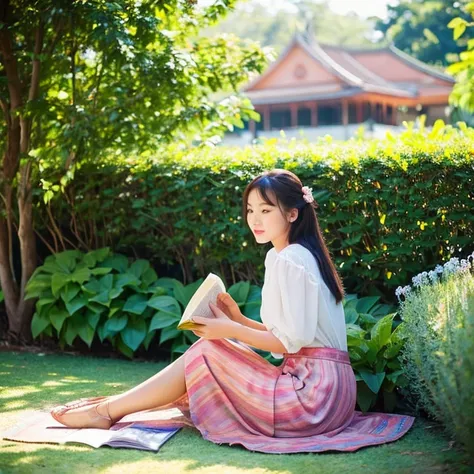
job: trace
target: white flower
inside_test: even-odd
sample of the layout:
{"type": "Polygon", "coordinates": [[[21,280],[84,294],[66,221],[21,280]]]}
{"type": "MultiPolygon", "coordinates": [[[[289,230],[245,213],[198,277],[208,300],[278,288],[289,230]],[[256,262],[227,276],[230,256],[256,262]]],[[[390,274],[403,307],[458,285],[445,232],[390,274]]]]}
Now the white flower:
{"type": "Polygon", "coordinates": [[[404,287],[399,286],[396,290],[396,296],[401,303],[400,296],[404,296],[406,298],[410,291],[411,291],[411,287],[408,285],[404,287]]]}
{"type": "Polygon", "coordinates": [[[412,278],[412,281],[413,285],[418,287],[419,286],[422,284],[422,278],[421,274],[419,274],[412,278]]]}
{"type": "Polygon", "coordinates": [[[307,186],[303,186],[302,188],[303,194],[303,198],[307,203],[311,203],[315,201],[314,200],[312,193],[312,188],[310,188],[307,186]]]}
{"type": "Polygon", "coordinates": [[[435,282],[438,280],[438,276],[437,272],[432,270],[428,274],[429,278],[433,284],[435,282]]]}
{"type": "MultiPolygon", "coordinates": [[[[428,272],[424,271],[413,277],[412,280],[413,287],[419,287],[423,285],[436,283],[442,277],[446,277],[451,274],[456,274],[462,272],[470,272],[471,266],[474,268],[474,252],[465,259],[460,260],[456,257],[452,258],[442,266],[438,264],[435,269],[428,272]]],[[[399,286],[396,290],[395,293],[400,303],[404,304],[399,297],[403,296],[407,298],[412,289],[410,285],[403,287],[399,286]]]]}

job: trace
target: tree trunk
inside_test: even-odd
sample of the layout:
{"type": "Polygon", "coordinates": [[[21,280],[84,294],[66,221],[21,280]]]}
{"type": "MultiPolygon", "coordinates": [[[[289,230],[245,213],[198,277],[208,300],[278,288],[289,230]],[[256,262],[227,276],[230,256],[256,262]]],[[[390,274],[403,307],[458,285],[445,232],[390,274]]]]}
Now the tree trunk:
{"type": "Polygon", "coordinates": [[[17,310],[15,317],[19,326],[13,333],[19,334],[22,339],[31,340],[31,333],[30,326],[35,303],[35,299],[25,300],[25,288],[27,283],[34,271],[37,265],[36,250],[36,242],[34,232],[32,209],[32,198],[30,168],[30,161],[21,169],[22,181],[18,194],[19,224],[18,236],[20,244],[21,266],[22,271],[19,296],[17,310]]]}
{"type": "MultiPolygon", "coordinates": [[[[8,27],[0,29],[0,51],[5,73],[8,82],[9,102],[2,98],[2,107],[7,125],[7,141],[0,178],[0,184],[5,197],[3,214],[0,218],[0,284],[3,291],[10,333],[18,340],[31,341],[30,325],[33,312],[34,300],[24,300],[25,286],[36,267],[36,247],[32,213],[31,170],[33,163],[28,155],[30,147],[31,119],[22,116],[22,107],[24,103],[16,58],[12,48],[11,33],[8,27]],[[12,251],[13,191],[12,184],[16,176],[18,180],[17,196],[19,220],[18,235],[20,244],[21,278],[19,285],[15,276],[12,251]],[[24,158],[20,165],[20,157],[24,158]]],[[[40,63],[39,57],[41,53],[43,41],[43,23],[39,21],[35,34],[35,49],[32,62],[31,78],[27,101],[37,100],[39,87],[40,63]]],[[[9,2],[7,0],[0,11],[1,21],[8,26],[10,10],[9,2]]]]}

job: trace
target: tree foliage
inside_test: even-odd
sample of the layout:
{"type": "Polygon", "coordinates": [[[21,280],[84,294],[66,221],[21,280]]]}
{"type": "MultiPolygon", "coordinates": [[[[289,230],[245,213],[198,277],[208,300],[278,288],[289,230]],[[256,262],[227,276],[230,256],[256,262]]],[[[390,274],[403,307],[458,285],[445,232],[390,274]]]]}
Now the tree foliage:
{"type": "MultiPolygon", "coordinates": [[[[201,12],[189,2],[148,1],[140,2],[123,0],[115,2],[47,1],[32,2],[17,0],[12,3],[5,26],[11,33],[20,82],[25,87],[31,78],[32,58],[35,42],[35,32],[42,35],[42,49],[35,59],[42,64],[38,98],[32,102],[27,99],[27,86],[22,91],[23,106],[35,123],[32,136],[33,148],[55,146],[54,155],[66,157],[73,151],[94,155],[107,147],[148,149],[154,144],[175,138],[177,132],[207,129],[207,134],[219,132],[238,115],[246,116],[252,105],[237,98],[219,105],[209,100],[209,94],[222,88],[237,91],[239,85],[247,79],[250,72],[260,72],[265,63],[263,53],[255,43],[242,41],[232,36],[198,37],[199,30],[212,24],[234,6],[235,0],[224,1],[201,12]]],[[[8,100],[5,77],[0,88],[0,97],[8,100]]]]}
{"type": "Polygon", "coordinates": [[[265,47],[271,47],[280,53],[288,44],[296,30],[303,29],[309,24],[319,42],[338,45],[372,47],[373,43],[371,39],[375,21],[363,19],[355,15],[340,15],[330,10],[326,2],[318,3],[306,0],[296,1],[294,0],[285,5],[284,9],[273,9],[270,13],[268,7],[256,1],[243,2],[238,5],[235,10],[223,20],[209,29],[208,32],[231,32],[242,38],[250,38],[259,42],[265,47]],[[288,7],[292,4],[296,4],[292,10],[288,7]]]}
{"type": "Polygon", "coordinates": [[[0,104],[3,114],[0,124],[0,152],[3,156],[0,189],[3,197],[0,220],[0,282],[4,293],[10,328],[14,333],[29,327],[21,322],[29,311],[24,299],[24,288],[36,265],[35,235],[33,222],[34,192],[40,183],[48,192],[44,194],[45,202],[67,184],[84,160],[94,160],[103,154],[120,154],[130,152],[149,153],[161,143],[185,138],[191,133],[198,133],[198,140],[204,140],[242,123],[242,119],[255,118],[255,113],[249,101],[234,94],[217,103],[210,96],[220,89],[236,92],[252,73],[261,72],[267,61],[264,53],[256,43],[227,35],[208,37],[199,35],[200,30],[211,25],[233,8],[236,0],[219,0],[205,8],[198,8],[194,0],[54,0],[4,0],[0,8],[0,104]],[[41,179],[46,168],[58,170],[55,183],[41,179]],[[13,235],[17,231],[21,257],[13,256],[13,235]],[[14,259],[21,260],[20,269],[14,267],[14,259]]]}
{"type": "MultiPolygon", "coordinates": [[[[450,103],[459,109],[474,113],[474,39],[468,39],[466,51],[461,52],[459,61],[449,66],[448,71],[455,75],[456,79],[456,83],[450,97],[450,103]]],[[[456,39],[465,35],[466,30],[470,31],[474,25],[474,2],[470,2],[466,7],[466,11],[470,13],[473,21],[469,22],[460,17],[453,19],[448,26],[453,29],[453,37],[456,39]]]]}
{"type": "Polygon", "coordinates": [[[424,62],[446,66],[449,61],[449,54],[459,54],[465,46],[465,41],[454,38],[446,26],[454,17],[469,18],[463,8],[468,0],[458,0],[454,2],[450,0],[402,0],[394,5],[388,5],[388,19],[376,21],[376,29],[384,34],[387,40],[393,42],[396,47],[424,62]]]}

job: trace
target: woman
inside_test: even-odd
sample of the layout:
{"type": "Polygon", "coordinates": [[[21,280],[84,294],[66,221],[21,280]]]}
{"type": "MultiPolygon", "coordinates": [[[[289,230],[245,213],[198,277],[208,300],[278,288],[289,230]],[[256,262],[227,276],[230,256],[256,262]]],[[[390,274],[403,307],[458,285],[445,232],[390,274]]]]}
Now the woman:
{"type": "Polygon", "coordinates": [[[123,394],[83,400],[52,410],[54,418],[67,426],[107,428],[127,414],[159,407],[178,407],[191,425],[195,426],[204,438],[216,443],[241,444],[251,450],[276,453],[315,452],[330,450],[353,451],[361,447],[393,441],[404,435],[413,424],[414,418],[402,415],[375,413],[364,415],[356,410],[356,382],[347,351],[345,319],[342,302],[344,290],[323,238],[315,211],[316,205],[310,189],[292,172],[278,169],[258,175],[247,187],[243,199],[243,212],[258,244],[272,243],[273,248],[266,254],[264,283],[262,291],[261,324],[242,315],[237,304],[227,293],[220,294],[216,305],[211,305],[215,318],[192,318],[202,326],[193,332],[201,338],[178,359],[159,373],[123,394]],[[283,358],[283,363],[276,368],[251,348],[269,351],[277,358],[283,358]]]}

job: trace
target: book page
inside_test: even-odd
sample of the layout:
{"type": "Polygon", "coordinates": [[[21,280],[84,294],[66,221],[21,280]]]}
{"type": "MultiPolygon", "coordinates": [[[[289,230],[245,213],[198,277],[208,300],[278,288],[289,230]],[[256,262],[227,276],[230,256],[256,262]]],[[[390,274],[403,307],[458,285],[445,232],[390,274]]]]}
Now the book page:
{"type": "Polygon", "coordinates": [[[117,436],[113,437],[104,444],[113,447],[134,448],[144,450],[158,451],[161,446],[172,436],[179,430],[177,429],[155,429],[147,427],[145,428],[133,427],[133,425],[117,432],[117,436]]]}
{"type": "Polygon", "coordinates": [[[81,443],[86,444],[95,448],[98,448],[103,445],[110,441],[116,434],[117,432],[103,429],[87,428],[89,429],[78,429],[76,432],[72,433],[63,440],[61,444],[71,442],[81,443]]]}
{"type": "Polygon", "coordinates": [[[155,428],[136,426],[132,425],[115,431],[102,429],[80,429],[66,438],[63,443],[73,442],[77,443],[86,444],[95,448],[105,445],[113,447],[132,448],[146,450],[158,451],[159,447],[178,431],[180,428],[155,428]]]}
{"type": "Polygon", "coordinates": [[[199,326],[191,320],[193,316],[199,316],[211,318],[214,316],[209,306],[209,302],[216,304],[218,294],[225,291],[225,287],[221,279],[216,275],[210,273],[197,290],[189,302],[177,327],[179,329],[192,329],[199,326]]]}
{"type": "Polygon", "coordinates": [[[208,317],[213,318],[214,316],[210,307],[209,306],[209,302],[216,304],[218,294],[223,291],[217,283],[211,287],[209,291],[205,296],[199,303],[198,305],[192,312],[189,316],[189,320],[196,316],[208,317]]]}

